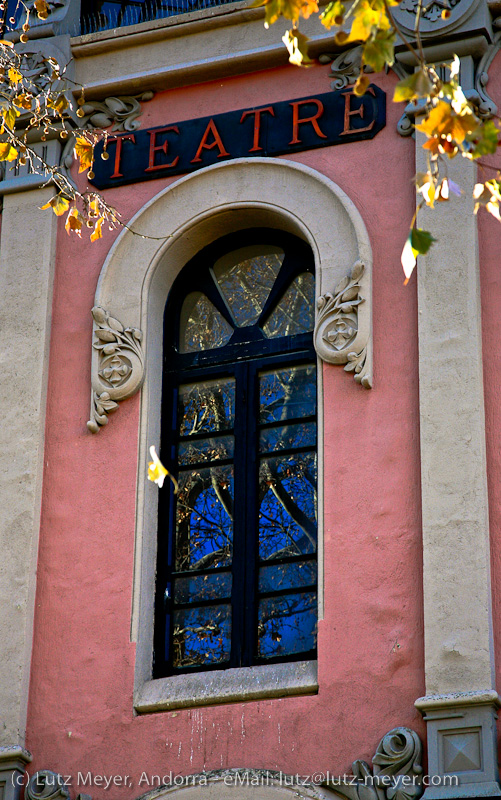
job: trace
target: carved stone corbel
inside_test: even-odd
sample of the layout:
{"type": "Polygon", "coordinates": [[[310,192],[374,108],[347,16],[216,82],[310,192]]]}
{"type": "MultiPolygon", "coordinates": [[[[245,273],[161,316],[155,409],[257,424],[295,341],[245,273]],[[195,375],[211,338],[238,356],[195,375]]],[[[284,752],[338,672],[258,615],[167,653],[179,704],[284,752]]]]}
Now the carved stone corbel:
{"type": "Polygon", "coordinates": [[[326,784],[337,794],[350,800],[417,800],[423,794],[422,779],[423,769],[421,765],[422,746],[419,738],[415,732],[405,727],[398,727],[393,729],[382,738],[372,759],[373,769],[363,760],[355,760],[352,765],[354,778],[331,778],[326,784]]]}
{"type": "Polygon", "coordinates": [[[322,360],[335,364],[344,364],[345,371],[352,372],[356,382],[367,388],[372,388],[372,354],[370,304],[363,306],[370,295],[369,276],[363,263],[359,260],[353,266],[349,275],[342,279],[335,288],[333,293],[326,293],[317,299],[317,316],[314,333],[314,345],[317,353],[322,360]]]}
{"type": "Polygon", "coordinates": [[[40,770],[33,775],[26,786],[25,795],[25,800],[68,800],[69,796],[69,792],[65,784],[64,778],[59,774],[49,770],[40,770]]]}
{"type": "MultiPolygon", "coordinates": [[[[142,113],[142,102],[146,102],[152,99],[155,93],[151,90],[132,96],[112,96],[100,101],[88,101],[80,107],[84,114],[78,121],[79,126],[91,130],[97,128],[105,129],[110,127],[112,133],[118,132],[133,131],[139,129],[141,124],[138,118],[142,113]]],[[[74,185],[70,172],[74,157],[75,136],[71,134],[65,145],[59,162],[64,169],[67,179],[74,185]]]]}
{"type": "Polygon", "coordinates": [[[94,321],[93,332],[92,381],[91,417],[87,424],[89,431],[95,433],[108,423],[108,414],[116,410],[119,402],[132,396],[140,389],[144,379],[144,354],[142,344],[142,333],[138,328],[126,327],[102,308],[96,306],[91,310],[94,321]]]}
{"type": "Polygon", "coordinates": [[[466,94],[469,100],[475,103],[477,107],[477,113],[480,118],[485,119],[493,118],[498,112],[498,108],[496,104],[488,94],[486,88],[489,79],[488,70],[494,58],[499,51],[501,46],[501,33],[499,29],[501,26],[501,18],[494,20],[493,27],[498,29],[492,42],[479,62],[475,72],[475,88],[466,94]]]}
{"type": "MultiPolygon", "coordinates": [[[[329,77],[333,78],[331,84],[331,88],[335,91],[343,89],[355,83],[360,73],[363,47],[360,45],[338,54],[334,54],[326,53],[319,56],[319,61],[324,64],[331,63],[331,71],[329,77]]],[[[373,71],[365,69],[364,71],[373,71]]]]}

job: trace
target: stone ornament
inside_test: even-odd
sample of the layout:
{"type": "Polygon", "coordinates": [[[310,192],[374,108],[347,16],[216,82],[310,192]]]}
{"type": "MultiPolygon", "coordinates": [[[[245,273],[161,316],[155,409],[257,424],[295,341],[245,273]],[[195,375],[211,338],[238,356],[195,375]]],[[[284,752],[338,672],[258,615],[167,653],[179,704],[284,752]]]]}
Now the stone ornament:
{"type": "Polygon", "coordinates": [[[87,424],[89,431],[95,433],[108,423],[108,414],[116,410],[119,402],[134,395],[140,388],[144,379],[144,354],[142,344],[143,335],[140,329],[130,327],[126,328],[101,307],[95,306],[92,310],[94,325],[94,335],[92,365],[92,386],[91,417],[87,424]]]}
{"type": "Polygon", "coordinates": [[[88,101],[80,107],[85,116],[81,123],[84,127],[107,128],[111,126],[112,132],[119,131],[133,131],[139,129],[141,124],[137,119],[142,113],[141,103],[153,99],[154,92],[148,91],[138,95],[132,96],[109,97],[102,101],[88,101]]]}
{"type": "MultiPolygon", "coordinates": [[[[139,129],[141,124],[137,118],[143,113],[141,103],[151,100],[154,95],[154,91],[147,91],[134,96],[115,96],[109,97],[102,101],[88,101],[80,108],[84,113],[84,117],[78,120],[79,126],[90,129],[97,128],[107,129],[111,127],[111,132],[129,132],[139,129]]],[[[71,135],[68,139],[61,155],[60,164],[64,168],[67,179],[76,187],[70,173],[74,157],[75,136],[71,135]]]]}
{"type": "Polygon", "coordinates": [[[68,800],[70,795],[65,783],[63,776],[49,770],[40,770],[33,775],[26,786],[25,793],[25,800],[68,800]]]}
{"type": "MultiPolygon", "coordinates": [[[[457,32],[461,28],[461,32],[467,33],[468,21],[480,4],[480,0],[431,0],[431,2],[423,3],[422,7],[420,27],[420,33],[423,40],[432,39],[453,31],[457,32]],[[451,12],[445,20],[442,16],[442,12],[445,9],[451,12]]],[[[417,11],[420,4],[418,0],[403,0],[399,7],[393,12],[398,25],[402,27],[404,33],[413,33],[414,29],[417,11]]]]}
{"type": "Polygon", "coordinates": [[[475,89],[467,94],[468,99],[472,100],[477,106],[477,113],[480,118],[487,119],[497,116],[498,108],[496,104],[488,94],[486,88],[489,78],[488,71],[501,46],[501,18],[501,16],[493,21],[493,26],[497,31],[492,42],[482,57],[477,67],[475,74],[475,89]]]}
{"type": "Polygon", "coordinates": [[[332,293],[326,293],[317,299],[317,316],[314,333],[314,346],[319,357],[326,362],[337,364],[345,364],[344,370],[353,373],[356,382],[367,388],[372,388],[372,364],[370,334],[364,332],[360,323],[360,306],[366,302],[361,292],[366,274],[365,265],[359,259],[353,266],[349,275],[339,282],[332,293]]]}
{"type": "Polygon", "coordinates": [[[349,778],[332,778],[326,784],[337,794],[350,800],[417,800],[423,794],[422,779],[423,769],[421,765],[422,747],[418,735],[407,727],[396,727],[386,734],[380,742],[372,760],[373,769],[363,760],[354,761],[352,767],[356,782],[349,778]]]}
{"type": "Polygon", "coordinates": [[[326,64],[331,63],[331,71],[329,77],[334,78],[330,85],[334,92],[355,84],[360,73],[362,61],[362,46],[357,46],[346,51],[340,54],[331,54],[327,53],[319,56],[320,63],[326,64]]]}

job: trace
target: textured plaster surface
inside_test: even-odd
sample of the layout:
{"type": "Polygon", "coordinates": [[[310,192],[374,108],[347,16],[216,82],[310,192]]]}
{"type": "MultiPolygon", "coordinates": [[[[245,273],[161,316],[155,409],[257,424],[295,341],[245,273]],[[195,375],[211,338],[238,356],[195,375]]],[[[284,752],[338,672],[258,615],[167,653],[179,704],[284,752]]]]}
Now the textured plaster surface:
{"type": "MultiPolygon", "coordinates": [[[[476,218],[473,214],[472,194],[477,169],[465,159],[454,159],[449,166],[449,177],[463,188],[462,196],[419,214],[419,226],[431,231],[437,240],[426,257],[421,258],[418,271],[420,410],[424,573],[425,663],[427,695],[491,689],[494,685],[490,582],[490,564],[483,386],[479,274],[476,218]]],[[[422,139],[417,137],[417,169],[426,171],[422,139]]]]}
{"type": "MultiPolygon", "coordinates": [[[[498,222],[484,211],[480,211],[478,217],[483,337],[483,349],[485,362],[484,375],[486,428],[490,531],[491,537],[493,617],[496,675],[496,685],[498,689],[501,685],[501,447],[501,406],[499,401],[501,390],[501,275],[499,254],[501,250],[501,229],[498,222]]],[[[501,54],[497,54],[489,72],[488,92],[497,104],[501,106],[501,54]]],[[[499,160],[497,156],[490,162],[499,168],[499,160]]],[[[491,176],[490,171],[486,171],[486,176],[491,176]]]]}
{"type": "MultiPolygon", "coordinates": [[[[319,626],[319,695],[289,697],[133,716],[135,645],[130,642],[139,396],[123,403],[114,419],[96,437],[87,434],[90,370],[91,308],[100,269],[114,238],[110,236],[93,245],[68,239],[61,227],[56,272],[43,512],[29,718],[28,745],[34,754],[33,770],[45,766],[76,777],[79,771],[130,775],[134,788],[112,786],[108,791],[73,786],[98,798],[131,798],[152,787],[137,784],[142,774],[193,773],[201,770],[242,765],[309,774],[315,770],[348,771],[354,758],[371,758],[381,736],[398,723],[424,730],[413,700],[425,692],[423,676],[416,304],[415,287],[403,287],[399,253],[413,212],[413,142],[399,138],[395,129],[401,110],[388,103],[388,126],[372,141],[306,152],[293,157],[330,177],[350,196],[365,220],[374,254],[374,309],[375,388],[369,393],[339,367],[324,366],[325,466],[325,616],[319,626]]],[[[327,91],[329,86],[328,67],[299,71],[289,67],[162,94],[144,107],[143,127],[327,91]]],[[[126,221],[169,182],[160,180],[107,192],[107,199],[121,210],[126,221]]],[[[390,76],[380,82],[391,95],[394,78],[390,76]]]]}
{"type": "Polygon", "coordinates": [[[0,439],[0,507],[2,511],[2,525],[0,529],[0,681],[0,746],[24,744],[30,668],[43,465],[45,414],[56,225],[53,215],[41,214],[38,208],[54,193],[47,189],[4,198],[2,219],[3,225],[0,250],[0,329],[2,333],[0,348],[1,379],[0,384],[0,413],[2,420],[0,439]]]}

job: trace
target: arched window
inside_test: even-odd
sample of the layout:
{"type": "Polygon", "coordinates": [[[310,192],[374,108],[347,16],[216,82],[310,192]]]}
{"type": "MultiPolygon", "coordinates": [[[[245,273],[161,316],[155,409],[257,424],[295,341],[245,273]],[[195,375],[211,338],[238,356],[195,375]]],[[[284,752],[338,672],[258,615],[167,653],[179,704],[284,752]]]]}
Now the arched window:
{"type": "Polygon", "coordinates": [[[312,338],[314,319],[314,267],[311,249],[299,238],[273,229],[251,229],[223,237],[200,252],[185,266],[173,285],[165,308],[161,459],[180,482],[177,496],[171,487],[160,493],[154,676],[315,658],[317,609],[316,432],[316,360],[312,338]]]}

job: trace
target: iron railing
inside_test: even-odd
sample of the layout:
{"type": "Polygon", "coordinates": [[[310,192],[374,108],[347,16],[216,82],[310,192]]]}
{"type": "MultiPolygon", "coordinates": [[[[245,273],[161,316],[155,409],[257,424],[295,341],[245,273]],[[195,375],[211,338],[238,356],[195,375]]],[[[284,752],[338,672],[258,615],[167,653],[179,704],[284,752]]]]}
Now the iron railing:
{"type": "Polygon", "coordinates": [[[193,11],[225,5],[235,2],[235,0],[106,0],[89,0],[82,3],[80,34],[87,34],[136,24],[147,21],[164,18],[193,11]]]}

